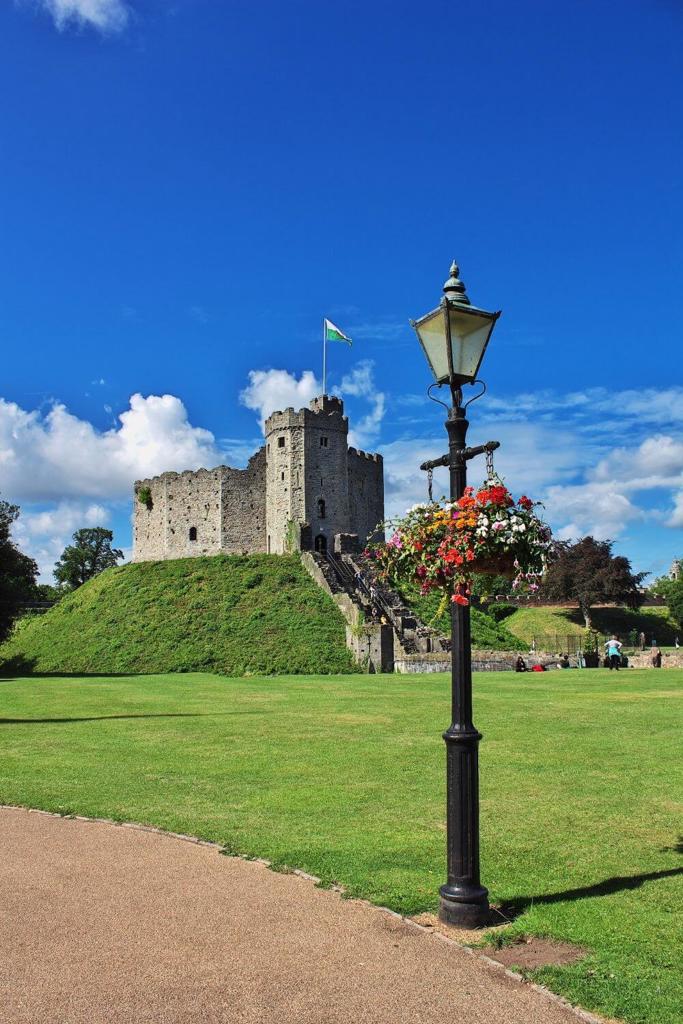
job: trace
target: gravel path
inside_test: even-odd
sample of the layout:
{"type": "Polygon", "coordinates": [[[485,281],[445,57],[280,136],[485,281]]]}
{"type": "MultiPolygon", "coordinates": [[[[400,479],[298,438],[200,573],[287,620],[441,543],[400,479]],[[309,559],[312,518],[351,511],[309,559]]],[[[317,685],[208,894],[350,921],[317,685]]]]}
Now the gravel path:
{"type": "Polygon", "coordinates": [[[298,876],[278,874],[259,864],[219,855],[216,849],[157,833],[102,823],[68,819],[20,809],[1,809],[0,814],[0,1021],[4,1024],[147,1024],[254,1024],[267,1021],[279,1024],[403,1024],[578,1024],[573,1011],[450,942],[364,903],[344,900],[298,876]]]}

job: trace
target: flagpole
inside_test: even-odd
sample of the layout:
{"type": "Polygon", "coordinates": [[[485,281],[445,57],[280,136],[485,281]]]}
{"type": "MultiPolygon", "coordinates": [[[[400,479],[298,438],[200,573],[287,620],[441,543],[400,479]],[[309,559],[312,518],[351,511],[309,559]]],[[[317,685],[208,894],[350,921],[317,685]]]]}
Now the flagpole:
{"type": "Polygon", "coordinates": [[[325,318],[323,321],[323,366],[322,393],[324,397],[326,390],[326,339],[325,318]]]}

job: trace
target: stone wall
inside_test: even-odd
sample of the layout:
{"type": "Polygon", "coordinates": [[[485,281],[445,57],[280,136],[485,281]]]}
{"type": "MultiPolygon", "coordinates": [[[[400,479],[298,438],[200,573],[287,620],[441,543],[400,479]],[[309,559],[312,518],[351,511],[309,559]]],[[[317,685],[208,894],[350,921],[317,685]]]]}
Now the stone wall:
{"type": "Polygon", "coordinates": [[[353,533],[357,534],[362,544],[373,535],[377,539],[384,536],[382,531],[376,531],[376,527],[384,520],[384,499],[383,460],[380,454],[369,454],[351,447],[348,451],[347,462],[348,468],[349,513],[353,533]]]}
{"type": "Polygon", "coordinates": [[[313,400],[309,409],[296,411],[292,408],[273,413],[266,422],[267,460],[267,498],[266,531],[272,553],[282,553],[291,542],[292,525],[307,525],[310,545],[315,546],[317,538],[331,551],[334,537],[337,533],[357,533],[365,540],[370,524],[374,527],[378,508],[383,515],[383,478],[381,456],[366,456],[348,448],[348,424],[340,398],[322,396],[313,400]],[[349,506],[352,490],[356,495],[353,509],[349,506]],[[349,468],[351,461],[354,467],[352,476],[349,468]]]}
{"type": "Polygon", "coordinates": [[[166,482],[163,476],[136,481],[134,487],[133,520],[133,562],[165,559],[166,547],[165,543],[167,524],[166,497],[166,482]],[[145,491],[149,492],[151,499],[148,504],[143,504],[138,496],[145,491]]]}
{"type": "Polygon", "coordinates": [[[221,481],[221,550],[227,553],[246,554],[265,552],[267,547],[266,526],[266,448],[262,447],[250,460],[246,469],[242,470],[223,467],[221,481]]]}
{"type": "MultiPolygon", "coordinates": [[[[683,649],[666,652],[662,652],[662,668],[683,668],[683,649]]],[[[652,664],[650,651],[646,649],[642,654],[627,655],[628,659],[629,667],[636,668],[653,668],[652,664]]]]}
{"type": "Polygon", "coordinates": [[[273,413],[266,422],[266,549],[268,553],[280,554],[288,551],[290,525],[305,521],[303,466],[304,428],[303,410],[297,414],[291,407],[281,412],[273,413]]]}
{"type": "Polygon", "coordinates": [[[312,540],[314,547],[316,538],[323,538],[328,550],[333,550],[334,534],[356,532],[350,528],[348,483],[347,476],[348,422],[344,414],[341,400],[327,396],[313,401],[311,410],[305,410],[306,423],[305,478],[306,493],[305,497],[306,521],[310,523],[312,540]]]}
{"type": "Polygon", "coordinates": [[[215,554],[221,552],[221,487],[222,467],[211,470],[187,471],[181,474],[170,472],[155,478],[135,482],[136,497],[134,516],[134,550],[133,561],[168,559],[215,554]],[[142,504],[137,496],[144,487],[151,492],[151,505],[142,504]]]}

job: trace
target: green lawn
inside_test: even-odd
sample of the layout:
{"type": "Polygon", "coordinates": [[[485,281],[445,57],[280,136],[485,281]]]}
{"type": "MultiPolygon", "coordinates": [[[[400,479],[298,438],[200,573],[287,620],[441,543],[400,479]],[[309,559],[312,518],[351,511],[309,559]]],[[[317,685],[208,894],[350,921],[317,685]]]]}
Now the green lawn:
{"type": "MultiPolygon", "coordinates": [[[[435,909],[444,871],[444,753],[441,732],[447,722],[448,682],[445,676],[311,676],[235,679],[208,675],[0,679],[0,802],[142,822],[224,843],[231,851],[261,856],[343,884],[348,892],[407,913],[435,909]]],[[[588,947],[588,958],[570,967],[541,970],[536,977],[585,1007],[632,1022],[674,1024],[683,1018],[682,932],[683,870],[681,739],[683,732],[683,672],[570,672],[523,678],[505,673],[476,676],[476,722],[485,735],[481,756],[483,878],[494,901],[521,910],[513,931],[562,937],[588,947]]]]}

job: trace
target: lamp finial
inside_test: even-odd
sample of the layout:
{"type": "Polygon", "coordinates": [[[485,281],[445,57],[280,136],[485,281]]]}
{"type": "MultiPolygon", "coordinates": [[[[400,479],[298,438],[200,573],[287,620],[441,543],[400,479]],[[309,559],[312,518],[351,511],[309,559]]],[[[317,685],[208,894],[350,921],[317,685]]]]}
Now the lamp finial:
{"type": "Polygon", "coordinates": [[[459,267],[454,259],[450,268],[450,274],[449,278],[443,286],[443,290],[448,299],[463,305],[469,305],[470,301],[466,293],[464,284],[459,277],[459,267]]]}

